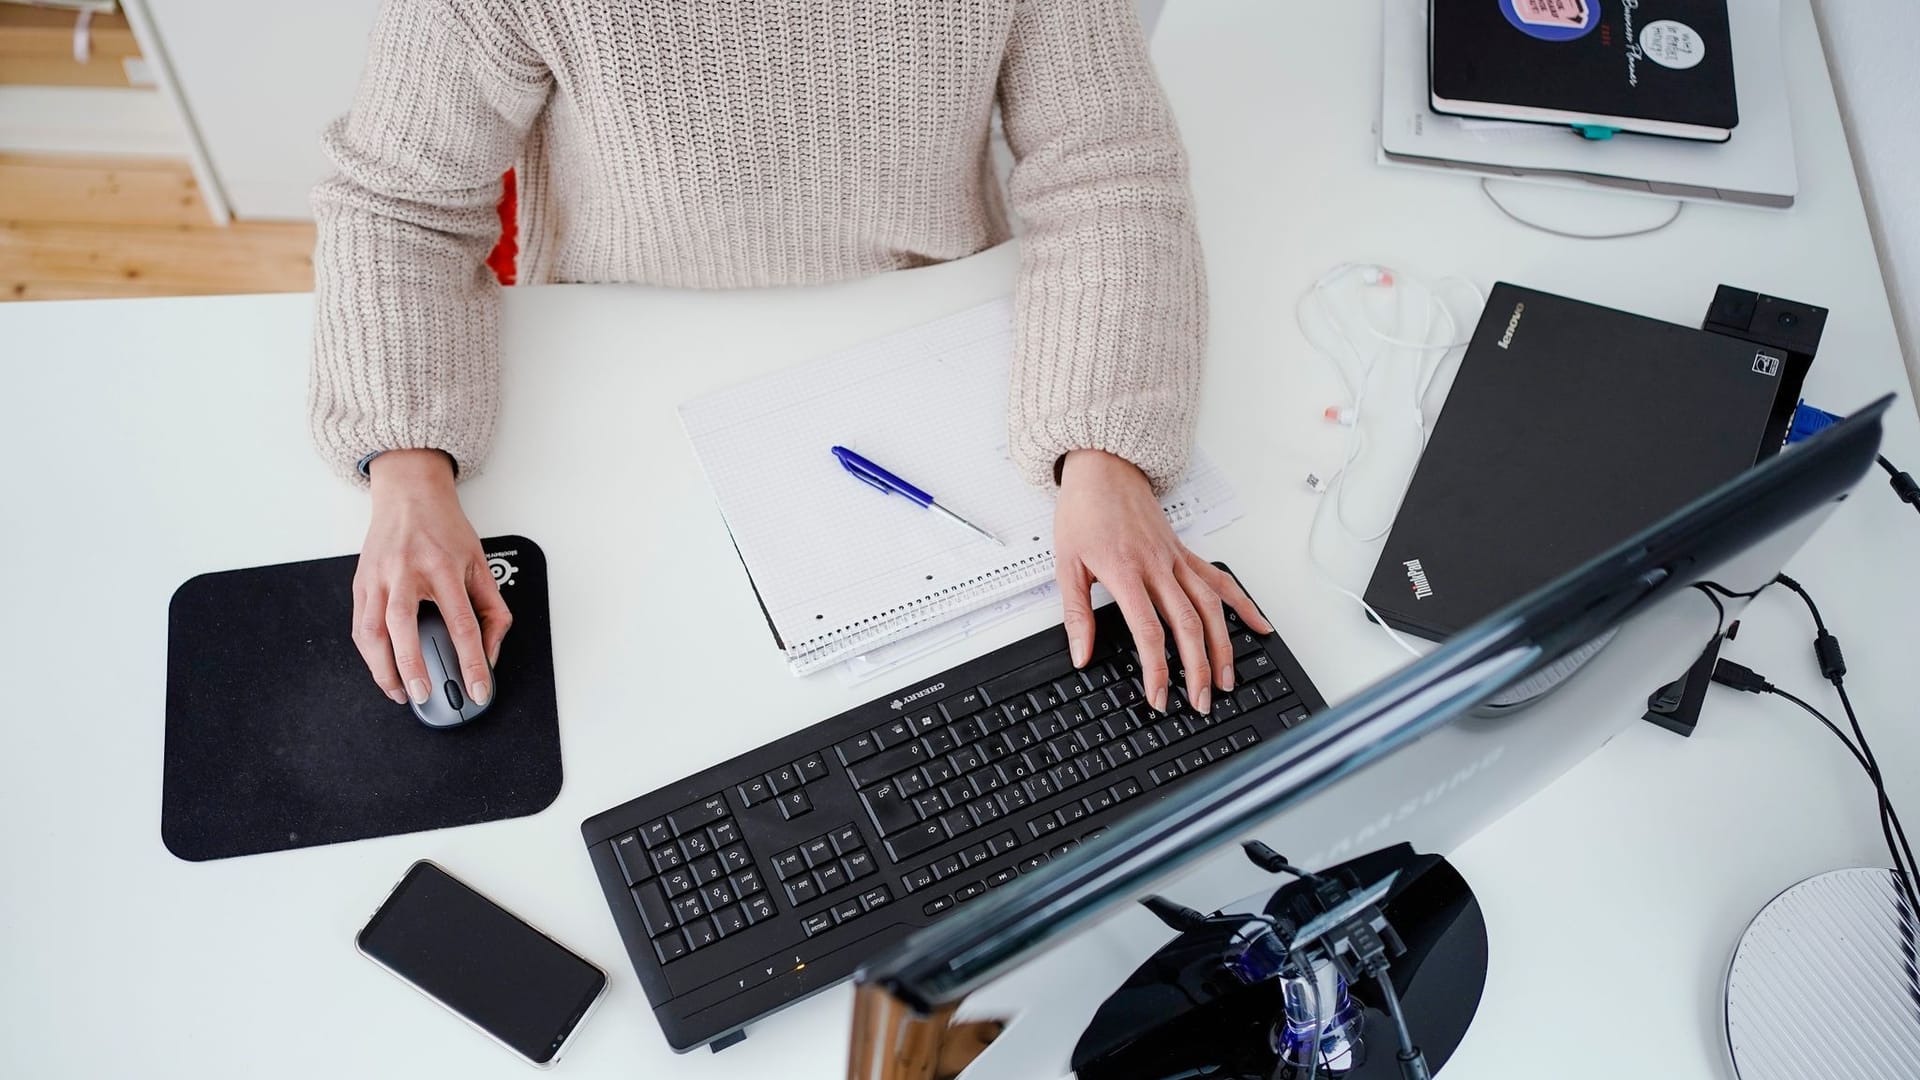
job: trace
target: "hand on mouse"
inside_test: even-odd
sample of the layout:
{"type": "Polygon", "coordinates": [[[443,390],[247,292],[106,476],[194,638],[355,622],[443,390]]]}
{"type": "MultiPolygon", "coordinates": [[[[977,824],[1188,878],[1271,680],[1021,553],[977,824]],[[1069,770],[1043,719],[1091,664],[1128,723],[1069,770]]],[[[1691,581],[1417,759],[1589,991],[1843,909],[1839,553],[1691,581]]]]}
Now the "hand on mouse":
{"type": "Polygon", "coordinates": [[[1269,634],[1273,629],[1232,576],[1201,559],[1177,539],[1145,475],[1127,460],[1100,450],[1070,451],[1063,464],[1055,518],[1055,558],[1071,655],[1075,667],[1085,666],[1093,649],[1095,625],[1089,593],[1096,579],[1113,594],[1140,653],[1143,690],[1155,710],[1166,711],[1169,679],[1162,619],[1171,631],[1186,678],[1186,696],[1197,711],[1210,711],[1212,687],[1230,691],[1234,684],[1234,654],[1222,608],[1223,600],[1255,631],[1269,634]]]}
{"type": "Polygon", "coordinates": [[[426,702],[431,690],[419,640],[417,621],[420,601],[435,602],[454,640],[467,696],[483,705],[493,693],[488,664],[496,659],[512,617],[489,571],[479,539],[458,503],[451,460],[438,450],[397,450],[380,454],[369,466],[372,490],[372,515],[353,583],[354,611],[352,636],[375,681],[395,703],[426,702]]]}

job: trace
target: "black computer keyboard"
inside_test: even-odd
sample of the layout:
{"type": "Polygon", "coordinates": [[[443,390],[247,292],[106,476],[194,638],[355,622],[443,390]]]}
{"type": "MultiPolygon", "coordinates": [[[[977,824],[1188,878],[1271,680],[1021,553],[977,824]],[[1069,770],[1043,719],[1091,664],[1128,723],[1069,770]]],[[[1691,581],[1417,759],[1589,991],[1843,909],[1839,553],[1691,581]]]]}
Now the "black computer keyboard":
{"type": "Polygon", "coordinates": [[[1195,714],[1178,689],[1185,678],[1175,657],[1168,714],[1147,706],[1130,635],[1114,605],[1097,611],[1096,655],[1084,670],[1073,669],[1062,629],[1044,631],[597,815],[582,823],[583,837],[630,958],[670,1044],[679,1051],[730,1038],[749,1022],[844,979],[879,950],[991,889],[1033,872],[1215,763],[1300,723],[1325,705],[1278,637],[1256,635],[1228,612],[1238,673],[1234,692],[1217,692],[1209,715],[1195,714]]]}

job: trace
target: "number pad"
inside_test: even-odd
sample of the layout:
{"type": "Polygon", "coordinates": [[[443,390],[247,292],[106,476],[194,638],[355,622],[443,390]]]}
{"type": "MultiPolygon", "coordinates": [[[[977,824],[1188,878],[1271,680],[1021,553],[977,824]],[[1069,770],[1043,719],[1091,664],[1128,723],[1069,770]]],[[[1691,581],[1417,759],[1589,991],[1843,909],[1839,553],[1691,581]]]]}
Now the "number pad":
{"type": "MultiPolygon", "coordinates": [[[[733,810],[734,801],[744,807],[775,798],[772,788],[799,790],[804,783],[826,776],[825,754],[815,753],[769,775],[740,785],[733,791],[698,800],[619,838],[627,847],[615,849],[624,874],[634,878],[637,866],[651,865],[659,877],[633,886],[635,903],[662,965],[773,918],[779,910],[762,881],[733,810]],[[640,864],[633,846],[644,846],[647,864],[640,864]]],[[[807,871],[806,858],[796,849],[778,854],[772,863],[781,880],[807,871]]],[[[826,838],[826,850],[831,856],[834,840],[826,838]]]]}

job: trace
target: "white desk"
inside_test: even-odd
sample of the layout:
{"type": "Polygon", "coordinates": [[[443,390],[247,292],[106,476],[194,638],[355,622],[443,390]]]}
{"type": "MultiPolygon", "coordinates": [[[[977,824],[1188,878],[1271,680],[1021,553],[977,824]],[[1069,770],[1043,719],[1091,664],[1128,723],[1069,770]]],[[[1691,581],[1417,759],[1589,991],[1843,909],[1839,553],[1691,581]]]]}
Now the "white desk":
{"type": "MultiPolygon", "coordinates": [[[[508,297],[506,402],[494,464],[464,494],[480,532],[524,531],[548,551],[567,783],[556,805],[534,818],[207,864],[177,862],[157,838],[166,602],[174,586],[199,571],[355,551],[364,525],[364,498],[328,477],[308,448],[302,419],[310,302],[289,297],[0,305],[0,518],[7,571],[0,629],[0,1074],[24,1077],[525,1075],[521,1066],[353,954],[350,937],[408,862],[434,857],[612,971],[610,996],[560,1068],[576,1077],[840,1077],[849,998],[844,988],[774,1017],[725,1054],[674,1057],[651,1022],[577,838],[582,817],[884,690],[785,674],[671,411],[687,396],[978,302],[1005,290],[1014,260],[1004,249],[949,266],[823,290],[709,294],[603,287],[511,291],[508,297]],[[767,709],[688,726],[723,663],[732,696],[767,709]]],[[[1903,384],[1899,353],[1805,0],[1785,5],[1805,195],[1791,214],[1695,207],[1667,231],[1637,241],[1576,245],[1507,224],[1466,180],[1374,168],[1369,143],[1379,36],[1374,4],[1187,3],[1168,9],[1155,49],[1191,151],[1213,289],[1214,335],[1201,438],[1239,487],[1249,514],[1203,547],[1237,567],[1328,696],[1339,698],[1398,663],[1398,653],[1309,575],[1300,545],[1312,505],[1298,478],[1333,455],[1337,436],[1316,420],[1335,387],[1292,329],[1289,305],[1332,262],[1373,260],[1421,272],[1508,279],[1691,324],[1722,280],[1834,308],[1808,397],[1841,409],[1903,384]]],[[[1819,869],[1883,860],[1867,787],[1827,734],[1783,705],[1717,691],[1693,741],[1640,725],[1456,854],[1492,924],[1492,977],[1479,1018],[1447,1076],[1527,1078],[1550,1052],[1559,1077],[1724,1076],[1717,1001],[1723,965],[1746,919],[1779,889],[1819,869]]],[[[1845,641],[1858,700],[1900,804],[1920,808],[1920,749],[1907,692],[1920,524],[1873,480],[1793,564],[1845,641]]],[[[1774,596],[1757,603],[1731,655],[1822,701],[1799,608],[1774,596]]],[[[1041,611],[898,672],[899,683],[1035,629],[1052,616],[1041,611]]],[[[1920,425],[1905,405],[1890,422],[1889,456],[1920,464],[1920,425]]]]}

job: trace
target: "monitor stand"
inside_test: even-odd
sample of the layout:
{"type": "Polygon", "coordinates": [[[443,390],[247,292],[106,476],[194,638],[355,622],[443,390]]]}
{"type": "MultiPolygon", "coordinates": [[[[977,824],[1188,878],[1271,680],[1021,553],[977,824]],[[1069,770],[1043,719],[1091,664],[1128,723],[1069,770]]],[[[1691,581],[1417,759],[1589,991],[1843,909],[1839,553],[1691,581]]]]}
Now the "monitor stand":
{"type": "MultiPolygon", "coordinates": [[[[1283,1061],[1273,1045],[1276,1026],[1286,1024],[1282,980],[1274,977],[1250,983],[1230,966],[1246,941],[1234,931],[1244,920],[1210,917],[1181,933],[1141,966],[1103,1003],[1074,1049],[1072,1067],[1079,1080],[1166,1080],[1200,1075],[1219,1080],[1303,1080],[1308,1070],[1283,1061]]],[[[1407,948],[1391,962],[1389,975],[1400,999],[1408,1030],[1436,1073],[1459,1045],[1478,1006],[1486,980],[1487,930],[1472,890],[1448,861],[1398,844],[1323,870],[1320,875],[1358,888],[1399,873],[1379,910],[1407,948]]],[[[1356,1047],[1346,1037],[1323,1039],[1320,1045],[1337,1060],[1321,1062],[1316,1075],[1334,1080],[1402,1080],[1395,1030],[1377,987],[1361,979],[1350,988],[1353,1010],[1361,1016],[1356,1047]]],[[[1292,879],[1271,894],[1259,894],[1222,911],[1269,914],[1289,933],[1311,908],[1313,892],[1309,884],[1292,879]]]]}

